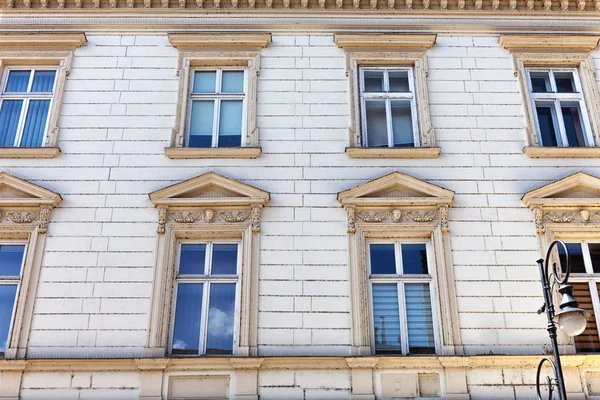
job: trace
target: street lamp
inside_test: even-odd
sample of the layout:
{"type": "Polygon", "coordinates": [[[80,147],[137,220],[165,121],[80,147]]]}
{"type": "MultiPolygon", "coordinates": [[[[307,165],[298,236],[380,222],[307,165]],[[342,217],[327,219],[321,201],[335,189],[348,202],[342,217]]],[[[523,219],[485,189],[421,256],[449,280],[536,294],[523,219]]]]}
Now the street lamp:
{"type": "MultiPolygon", "coordinates": [[[[556,335],[557,330],[555,322],[567,336],[577,336],[585,330],[590,313],[580,308],[578,303],[572,295],[573,287],[567,283],[571,269],[571,262],[567,247],[563,241],[555,240],[551,244],[547,252],[545,261],[541,259],[537,260],[541,278],[544,296],[544,304],[538,311],[538,315],[546,310],[547,320],[547,329],[552,344],[554,360],[546,357],[539,361],[536,377],[536,388],[538,400],[542,400],[540,384],[540,376],[543,365],[547,362],[552,368],[557,387],[560,400],[567,400],[556,335]],[[552,249],[558,244],[564,249],[566,264],[564,276],[559,278],[556,261],[552,263],[552,273],[554,281],[550,286],[549,265],[552,249]],[[555,314],[552,289],[555,282],[559,285],[558,291],[562,296],[559,312],[555,314]]],[[[549,391],[548,399],[552,399],[553,386],[551,377],[546,376],[546,383],[549,391]]]]}

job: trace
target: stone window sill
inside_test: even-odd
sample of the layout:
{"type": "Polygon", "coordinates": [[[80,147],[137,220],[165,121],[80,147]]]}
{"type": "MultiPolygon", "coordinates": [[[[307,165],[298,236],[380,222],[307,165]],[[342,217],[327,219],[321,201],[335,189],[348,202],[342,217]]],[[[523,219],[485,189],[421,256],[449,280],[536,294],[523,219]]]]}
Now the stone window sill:
{"type": "Polygon", "coordinates": [[[21,158],[30,159],[35,158],[44,159],[53,158],[57,157],[60,152],[60,148],[56,147],[0,147],[0,158],[21,158]]]}
{"type": "Polygon", "coordinates": [[[249,159],[255,159],[260,155],[262,151],[261,147],[245,147],[223,148],[197,148],[175,147],[165,148],[166,156],[171,159],[205,159],[226,158],[249,159]]]}
{"type": "Polygon", "coordinates": [[[523,151],[529,158],[596,158],[600,157],[600,147],[535,147],[524,147],[523,151]]]}
{"type": "Polygon", "coordinates": [[[441,150],[439,147],[426,147],[404,148],[373,148],[351,147],[347,147],[345,151],[350,158],[393,158],[406,159],[417,158],[422,159],[435,158],[439,157],[441,150]]]}

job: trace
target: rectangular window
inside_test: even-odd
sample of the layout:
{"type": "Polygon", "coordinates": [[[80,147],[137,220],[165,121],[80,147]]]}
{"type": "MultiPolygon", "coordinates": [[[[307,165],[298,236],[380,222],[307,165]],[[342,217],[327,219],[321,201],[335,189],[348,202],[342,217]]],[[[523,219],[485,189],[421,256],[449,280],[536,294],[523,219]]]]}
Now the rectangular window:
{"type": "Polygon", "coordinates": [[[577,69],[559,69],[527,68],[530,97],[532,102],[538,137],[542,146],[547,147],[589,147],[595,145],[584,99],[582,87],[577,69]]]}
{"type": "Polygon", "coordinates": [[[172,329],[171,355],[233,355],[236,344],[236,311],[240,257],[238,243],[207,243],[181,243],[175,280],[174,295],[175,300],[172,329]]]}
{"type": "Polygon", "coordinates": [[[25,249],[25,245],[19,244],[0,244],[0,356],[3,357],[7,348],[14,317],[14,311],[16,307],[16,299],[21,281],[21,273],[23,262],[25,249]]]}
{"type": "MultiPolygon", "coordinates": [[[[588,320],[586,330],[580,335],[574,337],[576,351],[579,353],[595,353],[600,352],[600,342],[597,322],[600,315],[600,300],[598,295],[600,283],[600,243],[596,243],[586,241],[570,242],[566,243],[571,261],[571,274],[568,282],[574,287],[574,297],[580,303],[580,307],[590,312],[591,316],[588,320]]],[[[559,246],[559,256],[561,261],[561,265],[565,266],[564,252],[561,246],[559,246]]]]}
{"type": "Polygon", "coordinates": [[[245,128],[246,78],[246,70],[238,70],[221,68],[209,70],[196,70],[192,71],[190,96],[189,117],[187,140],[187,146],[204,148],[213,147],[241,147],[243,134],[245,128]]]}
{"type": "Polygon", "coordinates": [[[413,69],[409,67],[401,68],[380,68],[370,67],[360,69],[360,98],[363,141],[364,147],[419,147],[420,143],[419,136],[413,69]]]}
{"type": "Polygon", "coordinates": [[[36,69],[6,68],[2,83],[2,93],[0,99],[0,147],[42,147],[45,139],[49,117],[49,113],[54,91],[56,79],[56,70],[42,67],[36,69]]]}
{"type": "Polygon", "coordinates": [[[372,304],[374,354],[436,354],[437,339],[432,296],[434,291],[431,267],[429,259],[430,255],[429,244],[421,242],[390,242],[386,243],[369,243],[370,280],[372,304]]]}

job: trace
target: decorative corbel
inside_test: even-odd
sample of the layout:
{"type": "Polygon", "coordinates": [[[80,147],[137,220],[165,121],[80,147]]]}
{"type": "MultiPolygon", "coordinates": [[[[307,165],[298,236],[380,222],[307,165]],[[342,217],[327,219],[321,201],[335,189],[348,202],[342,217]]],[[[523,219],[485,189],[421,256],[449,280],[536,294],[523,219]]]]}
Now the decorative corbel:
{"type": "Polygon", "coordinates": [[[158,210],[158,224],[157,233],[159,234],[163,234],[165,233],[165,229],[167,217],[167,208],[165,207],[160,207],[158,210]]]}
{"type": "Polygon", "coordinates": [[[351,207],[346,207],[347,221],[347,232],[353,235],[356,231],[356,216],[355,209],[351,207]]]}
{"type": "Polygon", "coordinates": [[[41,207],[40,211],[39,220],[40,218],[38,233],[43,234],[47,233],[47,231],[49,223],[51,207],[41,207]]]}
{"type": "Polygon", "coordinates": [[[449,225],[448,221],[449,209],[447,206],[442,206],[439,211],[440,215],[440,219],[441,229],[443,234],[448,234],[449,232],[449,225]]]}
{"type": "Polygon", "coordinates": [[[251,214],[252,221],[251,224],[251,229],[253,233],[259,233],[260,231],[260,223],[261,211],[261,207],[255,206],[256,207],[252,207],[251,214]]]}
{"type": "Polygon", "coordinates": [[[538,207],[536,207],[532,209],[532,211],[534,216],[534,220],[536,225],[536,230],[537,234],[541,236],[545,233],[545,227],[543,223],[543,214],[542,210],[538,207]]]}

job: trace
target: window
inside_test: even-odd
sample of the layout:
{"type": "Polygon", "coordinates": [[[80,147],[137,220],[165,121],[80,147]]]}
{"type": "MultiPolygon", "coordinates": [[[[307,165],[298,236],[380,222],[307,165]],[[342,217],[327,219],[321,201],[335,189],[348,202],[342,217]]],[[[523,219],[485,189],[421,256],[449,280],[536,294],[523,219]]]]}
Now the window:
{"type": "MultiPolygon", "coordinates": [[[[574,287],[574,295],[576,299],[580,304],[580,307],[590,312],[591,316],[588,320],[586,330],[580,335],[574,337],[576,351],[580,353],[600,352],[600,340],[597,322],[600,315],[600,300],[598,295],[600,283],[600,241],[596,242],[584,240],[585,241],[574,241],[566,243],[571,260],[571,274],[568,282],[574,287]]],[[[565,265],[564,252],[563,248],[559,246],[559,253],[562,267],[565,265]]]]}
{"type": "Polygon", "coordinates": [[[245,91],[245,70],[238,70],[218,69],[214,70],[197,70],[193,71],[190,96],[189,129],[186,143],[188,147],[240,147],[242,143],[242,133],[244,129],[245,91]]]}
{"type": "Polygon", "coordinates": [[[419,147],[418,123],[414,90],[413,68],[360,68],[360,92],[362,120],[363,142],[365,147],[419,147]]]}
{"type": "Polygon", "coordinates": [[[180,247],[179,260],[175,281],[176,287],[174,293],[175,303],[171,355],[231,355],[235,353],[236,343],[234,331],[238,331],[235,325],[236,302],[240,264],[239,243],[182,243],[180,247]]]}
{"type": "Polygon", "coordinates": [[[56,70],[43,68],[35,69],[24,69],[10,68],[5,71],[3,82],[3,86],[0,108],[0,147],[39,147],[43,145],[47,128],[50,105],[52,101],[55,83],[56,70]]]}
{"type": "Polygon", "coordinates": [[[417,242],[413,243],[408,242],[376,243],[369,243],[369,257],[373,330],[373,349],[375,354],[436,354],[436,335],[434,331],[433,304],[432,297],[434,292],[428,256],[428,243],[417,242]]]}
{"type": "Polygon", "coordinates": [[[21,276],[25,250],[25,245],[21,244],[0,244],[0,356],[4,357],[10,337],[11,328],[13,324],[14,314],[16,307],[16,301],[21,282],[21,276]]]}
{"type": "Polygon", "coordinates": [[[594,146],[594,141],[577,69],[561,69],[527,68],[528,80],[530,93],[539,140],[542,146],[580,147],[589,146],[594,146]]]}

